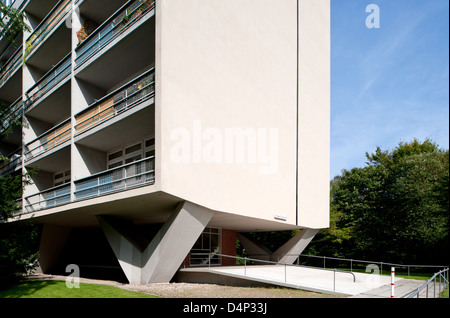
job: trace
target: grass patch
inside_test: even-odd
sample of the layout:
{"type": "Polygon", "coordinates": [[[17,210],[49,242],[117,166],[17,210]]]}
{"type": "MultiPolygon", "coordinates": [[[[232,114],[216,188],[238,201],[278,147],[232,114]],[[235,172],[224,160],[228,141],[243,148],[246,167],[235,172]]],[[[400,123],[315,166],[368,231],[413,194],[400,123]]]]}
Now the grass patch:
{"type": "Polygon", "coordinates": [[[447,285],[447,287],[441,294],[441,298],[449,298],[449,288],[447,285]]]}
{"type": "Polygon", "coordinates": [[[0,298],[159,298],[159,297],[147,294],[125,290],[114,286],[92,284],[80,283],[80,288],[67,288],[65,281],[45,280],[30,280],[4,291],[0,291],[0,298]]]}

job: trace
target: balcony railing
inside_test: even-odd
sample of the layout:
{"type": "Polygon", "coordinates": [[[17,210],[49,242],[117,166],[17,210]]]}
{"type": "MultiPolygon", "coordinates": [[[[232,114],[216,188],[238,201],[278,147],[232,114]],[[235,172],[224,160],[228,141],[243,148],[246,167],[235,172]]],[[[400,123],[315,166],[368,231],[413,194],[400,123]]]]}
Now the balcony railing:
{"type": "Polygon", "coordinates": [[[106,195],[114,192],[127,190],[133,188],[154,183],[155,178],[154,169],[154,156],[152,156],[141,160],[99,173],[77,181],[75,181],[75,200],[81,200],[106,195]]]}
{"type": "Polygon", "coordinates": [[[51,129],[41,136],[35,140],[25,146],[25,161],[28,161],[48,151],[65,142],[70,139],[71,135],[71,119],[69,119],[51,129]]]}
{"type": "Polygon", "coordinates": [[[29,109],[43,96],[58,84],[62,82],[71,72],[71,55],[70,53],[64,58],[48,72],[35,84],[26,92],[27,99],[25,103],[25,111],[29,109]]]}
{"type": "Polygon", "coordinates": [[[130,0],[100,26],[91,34],[75,49],[77,54],[75,61],[75,68],[79,67],[108,44],[115,39],[149,11],[155,7],[155,0],[130,0]]]}
{"type": "Polygon", "coordinates": [[[3,131],[7,130],[12,123],[18,120],[19,120],[23,113],[23,104],[22,97],[21,97],[15,101],[9,108],[9,109],[1,114],[3,118],[4,118],[2,122],[0,122],[0,132],[3,131]]]}
{"type": "Polygon", "coordinates": [[[31,196],[25,198],[25,212],[28,213],[41,210],[50,208],[62,205],[70,202],[71,198],[70,197],[71,189],[70,183],[52,188],[31,196]]]}
{"type": "Polygon", "coordinates": [[[25,46],[25,55],[24,60],[36,49],[39,44],[43,42],[49,33],[62,21],[70,14],[71,10],[71,0],[61,0],[44,19],[37,27],[35,31],[31,34],[27,40],[25,46]]]}
{"type": "Polygon", "coordinates": [[[21,149],[20,149],[7,156],[9,160],[8,162],[0,161],[0,177],[4,176],[13,172],[17,169],[16,168],[20,166],[22,162],[21,149]]]}
{"type": "Polygon", "coordinates": [[[108,120],[154,96],[155,88],[154,83],[154,69],[152,69],[137,78],[92,104],[88,109],[75,116],[76,123],[75,130],[75,135],[80,134],[108,120]]]}
{"type": "Polygon", "coordinates": [[[0,73],[0,87],[4,85],[9,79],[14,72],[21,66],[22,60],[22,46],[20,46],[15,52],[4,64],[1,68],[0,73]]]}

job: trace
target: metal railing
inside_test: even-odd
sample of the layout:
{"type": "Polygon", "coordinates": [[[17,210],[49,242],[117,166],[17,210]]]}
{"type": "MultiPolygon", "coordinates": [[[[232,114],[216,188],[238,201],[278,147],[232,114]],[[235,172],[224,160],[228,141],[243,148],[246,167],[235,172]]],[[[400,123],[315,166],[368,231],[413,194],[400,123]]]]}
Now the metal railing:
{"type": "Polygon", "coordinates": [[[71,138],[71,120],[70,118],[48,131],[33,141],[25,145],[25,152],[24,154],[26,162],[52,149],[57,146],[62,144],[71,138]]]}
{"type": "Polygon", "coordinates": [[[14,72],[21,66],[22,60],[22,46],[20,46],[10,58],[5,62],[0,71],[0,87],[4,85],[9,79],[14,72]]]}
{"type": "Polygon", "coordinates": [[[448,287],[449,283],[449,267],[436,273],[425,283],[421,286],[407,295],[403,296],[403,298],[414,298],[414,297],[418,298],[422,297],[423,298],[440,298],[443,291],[448,287]],[[429,289],[432,284],[432,293],[429,289]],[[436,286],[438,283],[438,291],[436,291],[436,286]],[[436,280],[439,279],[439,282],[436,280]]]}
{"type": "Polygon", "coordinates": [[[22,150],[21,148],[10,154],[6,157],[10,160],[6,162],[6,163],[0,160],[0,177],[11,173],[15,171],[17,167],[21,165],[22,161],[22,157],[21,154],[22,150]]]}
{"type": "Polygon", "coordinates": [[[100,196],[141,186],[154,183],[155,178],[154,163],[154,156],[150,157],[95,174],[80,180],[75,181],[75,201],[82,200],[100,196]]]}
{"type": "Polygon", "coordinates": [[[136,79],[126,84],[120,88],[102,98],[91,105],[85,110],[75,116],[76,123],[75,126],[75,135],[80,134],[106,121],[154,96],[155,89],[154,82],[154,69],[151,69],[136,79]]]}
{"type": "Polygon", "coordinates": [[[71,188],[69,183],[64,185],[58,186],[44,191],[27,197],[25,199],[25,212],[28,213],[50,208],[62,205],[70,202],[71,198],[70,199],[71,188]]]}
{"type": "MultiPolygon", "coordinates": [[[[336,291],[336,273],[340,273],[350,275],[353,277],[353,282],[356,283],[356,275],[352,272],[335,269],[326,269],[314,267],[300,265],[294,264],[290,264],[283,262],[279,262],[269,261],[258,259],[254,259],[245,257],[233,256],[217,253],[209,253],[212,254],[206,258],[210,261],[213,257],[218,256],[222,258],[230,258],[240,262],[243,267],[243,273],[244,277],[249,277],[251,276],[247,273],[250,268],[256,264],[261,265],[265,264],[272,265],[284,266],[283,277],[276,279],[275,275],[271,278],[274,280],[278,280],[287,284],[289,283],[288,274],[288,268],[308,268],[330,272],[333,272],[333,291],[336,291]]],[[[210,270],[212,264],[208,260],[208,267],[210,270]]],[[[199,253],[203,255],[206,253],[199,253]]]]}
{"type": "Polygon", "coordinates": [[[34,103],[35,103],[53,88],[64,80],[71,72],[71,53],[70,53],[65,57],[49,71],[36,83],[26,92],[27,99],[25,102],[25,111],[26,111],[32,108],[34,103]]]}
{"type": "Polygon", "coordinates": [[[220,255],[216,252],[209,252],[209,250],[203,249],[192,249],[190,254],[189,255],[189,262],[190,266],[203,266],[207,265],[209,266],[214,265],[212,266],[220,265],[222,264],[220,255]]]}
{"type": "Polygon", "coordinates": [[[19,97],[9,108],[8,110],[3,113],[2,114],[3,120],[0,124],[0,131],[2,131],[7,130],[12,123],[18,120],[22,116],[23,112],[23,104],[22,97],[19,97]]]}
{"type": "Polygon", "coordinates": [[[56,4],[50,12],[41,22],[36,28],[34,32],[31,33],[29,37],[25,43],[25,53],[24,60],[34,51],[39,44],[43,42],[49,33],[62,21],[71,13],[71,0],[61,0],[56,4]]]}
{"type": "Polygon", "coordinates": [[[398,269],[404,268],[407,272],[407,276],[410,277],[411,269],[418,268],[433,268],[437,269],[442,268],[446,268],[446,265],[409,265],[393,263],[376,261],[370,261],[354,259],[339,258],[313,255],[309,255],[301,254],[298,258],[297,263],[300,264],[302,258],[314,258],[319,260],[323,264],[323,268],[329,267],[329,261],[327,267],[326,260],[331,261],[344,262],[348,263],[348,268],[353,272],[355,264],[359,263],[368,264],[379,265],[380,270],[379,273],[382,274],[383,266],[388,270],[393,266],[398,269]]]}
{"type": "Polygon", "coordinates": [[[83,41],[75,50],[77,54],[75,61],[75,68],[77,68],[83,64],[108,44],[115,39],[137,21],[146,13],[155,7],[155,0],[130,0],[118,10],[83,41]]]}

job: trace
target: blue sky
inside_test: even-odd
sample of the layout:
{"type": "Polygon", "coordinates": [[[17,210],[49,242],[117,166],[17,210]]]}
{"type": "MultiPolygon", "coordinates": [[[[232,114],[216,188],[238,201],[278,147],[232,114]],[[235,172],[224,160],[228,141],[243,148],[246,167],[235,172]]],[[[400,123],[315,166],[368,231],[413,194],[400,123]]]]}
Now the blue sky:
{"type": "Polygon", "coordinates": [[[422,140],[429,138],[446,150],[449,146],[449,0],[331,0],[331,173],[331,177],[341,174],[341,170],[365,166],[365,152],[373,153],[378,145],[385,150],[394,148],[401,142],[411,141],[415,138],[422,140]],[[365,22],[370,13],[365,13],[368,4],[377,4],[380,10],[380,28],[367,28],[365,22]]]}

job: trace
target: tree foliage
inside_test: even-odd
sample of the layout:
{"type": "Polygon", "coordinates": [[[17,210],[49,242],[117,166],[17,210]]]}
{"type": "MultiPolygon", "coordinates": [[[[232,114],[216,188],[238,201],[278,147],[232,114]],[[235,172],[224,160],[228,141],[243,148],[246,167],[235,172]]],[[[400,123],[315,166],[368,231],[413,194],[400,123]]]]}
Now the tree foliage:
{"type": "Polygon", "coordinates": [[[323,255],[390,262],[432,264],[448,264],[449,200],[448,190],[449,178],[449,151],[440,149],[436,144],[427,139],[423,142],[416,140],[409,143],[401,143],[393,151],[386,151],[379,148],[372,154],[366,154],[368,161],[366,167],[345,171],[331,182],[331,225],[329,229],[322,230],[307,252],[323,255]]]}
{"type": "Polygon", "coordinates": [[[0,12],[3,16],[0,20],[0,30],[1,36],[3,36],[10,41],[13,42],[15,38],[18,33],[24,30],[30,30],[29,26],[24,22],[24,16],[22,12],[15,9],[7,5],[0,1],[0,12]]]}
{"type": "MultiPolygon", "coordinates": [[[[23,185],[30,182],[30,174],[7,175],[0,178],[0,288],[5,288],[15,283],[35,266],[38,255],[38,249],[37,245],[39,233],[37,227],[30,222],[10,223],[3,224],[5,220],[9,218],[19,209],[16,200],[22,196],[22,191],[23,185]]],[[[28,28],[24,22],[22,13],[0,2],[0,12],[3,16],[0,20],[0,36],[5,38],[14,43],[17,34],[28,28]]],[[[11,134],[14,128],[22,124],[18,119],[12,119],[10,105],[0,102],[0,144],[11,134]]],[[[9,159],[0,155],[0,166],[8,162],[9,159]]]]}

